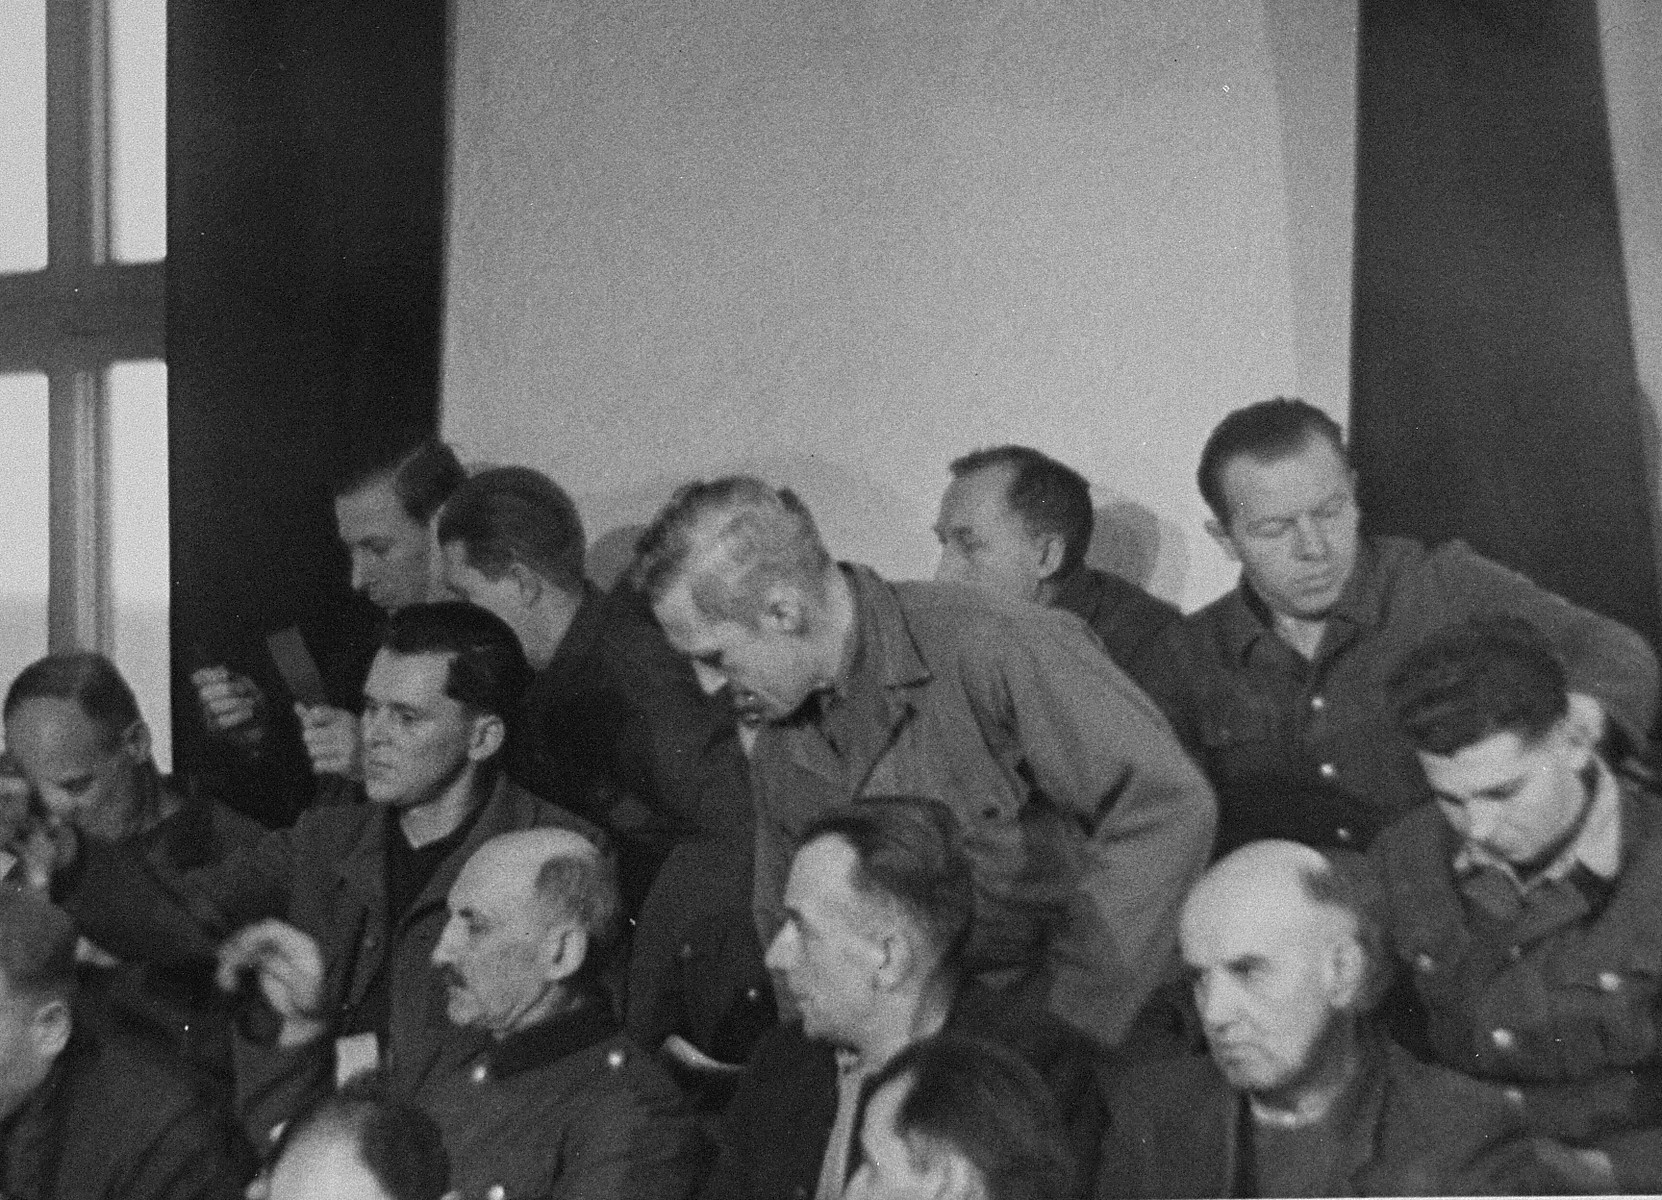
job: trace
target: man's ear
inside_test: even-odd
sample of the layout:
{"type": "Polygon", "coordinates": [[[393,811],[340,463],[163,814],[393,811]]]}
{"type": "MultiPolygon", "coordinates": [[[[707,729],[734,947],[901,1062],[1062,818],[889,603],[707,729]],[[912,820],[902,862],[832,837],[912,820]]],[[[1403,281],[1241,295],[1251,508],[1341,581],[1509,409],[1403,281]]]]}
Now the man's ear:
{"type": "Polygon", "coordinates": [[[1218,545],[1230,560],[1240,562],[1240,555],[1233,539],[1222,522],[1218,521],[1215,517],[1210,517],[1205,520],[1204,526],[1206,531],[1218,545]]]}
{"type": "Polygon", "coordinates": [[[152,751],[152,738],[147,723],[140,717],[131,722],[121,735],[120,750],[130,761],[136,765],[150,759],[152,751]]]}
{"type": "Polygon", "coordinates": [[[36,1009],[31,1020],[29,1035],[37,1056],[46,1061],[54,1059],[65,1050],[72,1028],[72,1019],[68,1002],[61,998],[54,998],[40,1004],[36,1009]]]}
{"type": "Polygon", "coordinates": [[[1041,537],[1042,551],[1039,566],[1040,577],[1045,580],[1051,579],[1059,572],[1066,557],[1066,548],[1065,541],[1060,534],[1050,533],[1041,537]]]}
{"type": "Polygon", "coordinates": [[[492,713],[479,713],[474,716],[467,750],[470,761],[481,764],[495,755],[502,749],[506,735],[505,722],[500,715],[492,713]]]}
{"type": "Polygon", "coordinates": [[[1367,975],[1367,959],[1365,951],[1357,938],[1345,937],[1333,948],[1330,963],[1330,1000],[1335,1009],[1355,1012],[1367,975]]]}
{"type": "Polygon", "coordinates": [[[552,926],[544,935],[540,949],[540,961],[545,979],[551,982],[563,981],[576,973],[587,959],[589,945],[588,932],[574,923],[560,922],[552,926]]]}
{"type": "Polygon", "coordinates": [[[1571,691],[1567,696],[1568,711],[1563,719],[1565,736],[1571,745],[1579,749],[1594,749],[1602,741],[1606,730],[1607,717],[1601,701],[1590,693],[1571,691]]]}
{"type": "Polygon", "coordinates": [[[808,613],[805,596],[799,589],[789,583],[779,582],[770,586],[760,616],[760,624],[762,628],[771,632],[792,636],[800,636],[806,631],[808,623],[808,613]]]}
{"type": "Polygon", "coordinates": [[[883,990],[892,991],[909,978],[917,967],[919,960],[911,940],[898,930],[892,930],[877,943],[878,957],[874,978],[883,990]]]}

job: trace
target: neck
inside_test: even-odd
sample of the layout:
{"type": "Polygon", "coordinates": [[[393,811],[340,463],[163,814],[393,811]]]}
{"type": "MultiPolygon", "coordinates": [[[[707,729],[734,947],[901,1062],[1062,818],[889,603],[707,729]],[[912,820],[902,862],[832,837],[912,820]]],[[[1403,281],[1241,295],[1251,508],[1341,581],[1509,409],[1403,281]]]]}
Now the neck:
{"type": "Polygon", "coordinates": [[[491,787],[481,777],[477,766],[469,761],[458,777],[433,799],[402,808],[399,813],[400,826],[410,846],[417,849],[448,836],[458,828],[471,812],[487,800],[491,787]]]}
{"type": "Polygon", "coordinates": [[[1360,1052],[1354,1020],[1342,1014],[1331,1021],[1330,1030],[1313,1052],[1314,1066],[1298,1079],[1281,1087],[1251,1094],[1254,1114],[1264,1122],[1291,1128],[1307,1126],[1324,1118],[1355,1076],[1360,1065],[1360,1052]]]}
{"type": "Polygon", "coordinates": [[[527,660],[535,670],[541,671],[551,663],[572,623],[583,599],[582,594],[572,595],[550,584],[544,587],[537,601],[535,618],[538,632],[538,645],[527,649],[527,660]]]}
{"type": "Polygon", "coordinates": [[[891,1010],[880,1016],[855,1047],[864,1070],[875,1072],[908,1045],[938,1033],[945,1024],[956,990],[952,982],[941,974],[936,974],[915,993],[894,996],[891,1010]]]}
{"type": "Polygon", "coordinates": [[[582,1007],[585,998],[581,992],[568,988],[560,981],[549,981],[527,1007],[508,1022],[506,1028],[492,1031],[492,1037],[499,1041],[560,1018],[582,1007]]]}
{"type": "Polygon", "coordinates": [[[1273,618],[1274,629],[1280,638],[1306,659],[1314,659],[1327,625],[1327,617],[1307,618],[1276,613],[1273,618]]]}

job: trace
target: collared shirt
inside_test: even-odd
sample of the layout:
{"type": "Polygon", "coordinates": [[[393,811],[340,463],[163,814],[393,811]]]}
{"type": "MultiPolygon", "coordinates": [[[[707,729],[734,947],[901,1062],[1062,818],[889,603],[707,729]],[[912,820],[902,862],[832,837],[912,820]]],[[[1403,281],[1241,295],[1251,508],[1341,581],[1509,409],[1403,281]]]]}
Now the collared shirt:
{"type": "Polygon", "coordinates": [[[1590,811],[1575,838],[1543,869],[1526,879],[1520,876],[1513,864],[1477,843],[1464,841],[1452,864],[1456,876],[1466,876],[1481,871],[1492,871],[1509,881],[1520,897],[1543,885],[1563,881],[1579,866],[1599,880],[1612,881],[1620,871],[1622,854],[1620,787],[1613,773],[1604,763],[1597,762],[1597,773],[1590,811]]]}
{"type": "Polygon", "coordinates": [[[1278,636],[1265,608],[1246,584],[1191,616],[1169,640],[1176,681],[1171,692],[1156,697],[1220,794],[1220,849],[1260,837],[1290,837],[1323,846],[1362,849],[1377,830],[1431,797],[1412,747],[1395,725],[1386,686],[1399,661],[1433,632],[1473,615],[1497,611],[1526,619],[1546,636],[1564,661],[1571,688],[1597,696],[1614,722],[1639,738],[1650,727],[1656,700],[1656,660],[1643,639],[1617,622],[1580,608],[1454,541],[1430,550],[1407,538],[1364,538],[1353,573],[1331,614],[1314,658],[1307,660],[1278,636]]]}

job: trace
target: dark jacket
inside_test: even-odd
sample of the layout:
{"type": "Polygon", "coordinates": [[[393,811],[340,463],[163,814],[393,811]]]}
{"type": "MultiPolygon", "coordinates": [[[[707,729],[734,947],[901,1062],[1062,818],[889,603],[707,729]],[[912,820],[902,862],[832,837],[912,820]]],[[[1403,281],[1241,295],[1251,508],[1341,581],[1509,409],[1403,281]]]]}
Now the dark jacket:
{"type": "Polygon", "coordinates": [[[1181,610],[1117,575],[1084,565],[1057,580],[1052,606],[1079,616],[1101,640],[1107,653],[1141,689],[1156,697],[1170,689],[1163,684],[1171,667],[1170,655],[1164,644],[1167,631],[1182,622],[1181,610]]]}
{"type": "MultiPolygon", "coordinates": [[[[1341,1196],[1511,1194],[1561,1190],[1561,1184],[1532,1155],[1516,1112],[1498,1091],[1452,1072],[1420,1063],[1398,1047],[1373,1044],[1364,1053],[1365,1068],[1344,1101],[1356,1118],[1343,1136],[1336,1169],[1316,1194],[1341,1196]]],[[[1266,1193],[1244,1191],[1243,1162],[1253,1152],[1241,1142],[1251,1128],[1244,1095],[1231,1089],[1209,1057],[1189,1057],[1138,1066],[1118,1081],[1110,1105],[1111,1130],[1103,1148],[1099,1197],[1219,1197],[1266,1193]]]]}
{"type": "Polygon", "coordinates": [[[840,753],[822,730],[827,702],[813,699],[793,719],[763,727],[753,750],[757,813],[756,905],[759,940],[765,946],[781,924],[784,885],[797,838],[816,816],[864,795],[907,794],[938,798],[957,814],[976,873],[977,917],[967,963],[972,969],[1041,967],[1048,972],[1050,1009],[1110,1045],[1117,1044],[1172,960],[1178,906],[1209,855],[1216,811],[1210,789],[1148,697],[1129,680],[1074,617],[955,584],[886,582],[864,567],[844,567],[855,601],[859,648],[844,690],[857,700],[875,695],[874,721],[840,753]]]}
{"type": "Polygon", "coordinates": [[[1642,637],[1611,619],[1574,605],[1454,540],[1432,550],[1402,537],[1363,538],[1351,578],[1332,611],[1314,661],[1305,659],[1277,636],[1268,612],[1245,583],[1186,619],[1169,639],[1172,690],[1154,694],[1219,794],[1219,853],[1260,837],[1294,838],[1322,848],[1364,849],[1378,830],[1430,797],[1429,789],[1411,746],[1393,721],[1385,684],[1398,663],[1430,633],[1470,616],[1496,611],[1527,619],[1550,640],[1566,666],[1571,687],[1598,696],[1615,723],[1642,740],[1650,731],[1657,700],[1657,660],[1642,637]]]}
{"type": "MultiPolygon", "coordinates": [[[[390,970],[391,1011],[382,1060],[398,1086],[413,1089],[428,1072],[451,1065],[472,1050],[472,1039],[448,1022],[445,983],[429,962],[447,918],[446,895],[464,863],[483,842],[501,833],[544,825],[591,831],[587,823],[500,778],[461,845],[441,864],[388,938],[385,888],[387,839],[396,836],[397,813],[381,805],[359,804],[308,810],[291,829],[269,832],[256,845],[207,867],[170,877],[138,861],[129,848],[85,839],[78,868],[66,879],[62,901],[91,939],[127,959],[198,968],[214,958],[218,941],[237,928],[266,917],[280,917],[317,940],[325,963],[324,1008],[342,1028],[349,1024],[383,964],[390,970]]],[[[251,1047],[238,1063],[239,1113],[257,1145],[264,1142],[272,1128],[333,1083],[333,1037],[327,1036],[297,1052],[251,1047]]]]}
{"type": "Polygon", "coordinates": [[[1428,1051],[1447,1066],[1505,1086],[1536,1133],[1609,1152],[1623,1190],[1662,1192],[1662,797],[1631,777],[1622,781],[1622,868],[1607,896],[1591,886],[1555,885],[1508,925],[1473,921],[1452,871],[1460,841],[1436,807],[1420,809],[1381,835],[1370,855],[1383,876],[1391,943],[1426,1011],[1428,1051]]]}
{"type": "Polygon", "coordinates": [[[619,1032],[615,1020],[602,1005],[593,1005],[499,1042],[484,1042],[474,1055],[428,1077],[414,1098],[438,1123],[450,1159],[451,1185],[461,1200],[680,1200],[691,1193],[703,1165],[701,1140],[673,1082],[653,1060],[619,1032]]]}
{"type": "MultiPolygon", "coordinates": [[[[706,1200],[801,1200],[814,1195],[837,1112],[838,1080],[835,1052],[829,1044],[805,1039],[800,1024],[782,1024],[764,1036],[727,1109],[718,1132],[718,1160],[700,1195],[706,1200]]],[[[1105,1124],[1104,1099],[1098,1080],[1108,1064],[1091,1042],[1051,1014],[1014,1005],[979,987],[963,988],[947,1019],[948,1031],[998,1042],[1021,1054],[1045,1080],[1068,1123],[1067,1140],[1079,1167],[1078,1195],[1089,1195],[1105,1124]]]]}
{"type": "Polygon", "coordinates": [[[0,1193],[12,1200],[237,1200],[253,1170],[252,1156],[235,1131],[224,1109],[212,1107],[173,1064],[121,1038],[77,1030],[42,1084],[0,1128],[0,1193]]]}

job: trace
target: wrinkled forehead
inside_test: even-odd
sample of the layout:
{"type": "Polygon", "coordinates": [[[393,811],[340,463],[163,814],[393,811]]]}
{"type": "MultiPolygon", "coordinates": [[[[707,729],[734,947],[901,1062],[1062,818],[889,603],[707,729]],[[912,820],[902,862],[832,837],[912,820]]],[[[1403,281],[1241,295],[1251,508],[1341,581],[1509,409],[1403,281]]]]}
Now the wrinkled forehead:
{"type": "Polygon", "coordinates": [[[1248,453],[1237,454],[1224,462],[1219,471],[1219,483],[1232,513],[1247,509],[1318,503],[1336,492],[1347,492],[1352,488],[1350,468],[1331,443],[1319,435],[1311,434],[1300,447],[1288,454],[1261,457],[1248,453]]]}

